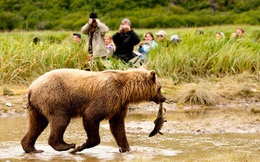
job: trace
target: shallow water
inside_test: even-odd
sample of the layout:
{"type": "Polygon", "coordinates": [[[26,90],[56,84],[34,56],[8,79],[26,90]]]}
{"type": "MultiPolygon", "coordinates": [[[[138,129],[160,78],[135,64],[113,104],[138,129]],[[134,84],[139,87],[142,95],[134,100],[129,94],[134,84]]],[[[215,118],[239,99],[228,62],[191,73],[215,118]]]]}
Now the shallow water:
{"type": "MultiPolygon", "coordinates": [[[[164,135],[157,135],[151,138],[148,137],[149,132],[153,129],[154,125],[150,119],[154,118],[154,114],[150,115],[136,115],[132,114],[127,117],[126,128],[128,140],[132,151],[128,153],[119,153],[118,148],[112,135],[111,135],[107,121],[102,122],[100,127],[101,143],[96,147],[84,150],[81,152],[74,155],[69,153],[69,151],[61,152],[55,151],[48,145],[49,127],[42,133],[36,143],[36,148],[44,150],[45,152],[38,154],[25,154],[20,144],[21,139],[25,133],[27,128],[27,117],[25,116],[0,118],[0,161],[165,161],[197,159],[203,158],[212,160],[215,157],[229,154],[233,155],[242,154],[246,156],[248,155],[260,158],[260,140],[259,133],[251,134],[234,133],[224,134],[185,134],[171,133],[164,131],[164,135]]],[[[71,143],[81,144],[87,139],[80,119],[73,119],[67,129],[64,138],[66,142],[71,143]]]]}

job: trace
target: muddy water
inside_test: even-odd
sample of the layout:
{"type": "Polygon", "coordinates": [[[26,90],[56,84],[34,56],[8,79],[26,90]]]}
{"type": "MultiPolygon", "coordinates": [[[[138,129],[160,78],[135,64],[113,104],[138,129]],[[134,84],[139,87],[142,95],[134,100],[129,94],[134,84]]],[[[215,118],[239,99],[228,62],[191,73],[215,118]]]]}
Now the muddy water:
{"type": "MultiPolygon", "coordinates": [[[[222,156],[229,155],[233,156],[240,154],[260,157],[260,142],[259,133],[251,134],[232,133],[224,134],[185,134],[171,133],[164,131],[164,135],[157,135],[151,138],[148,137],[149,132],[152,130],[154,125],[150,119],[155,117],[153,115],[135,115],[133,114],[128,116],[126,125],[128,141],[132,150],[131,152],[122,154],[118,152],[118,148],[109,130],[109,126],[106,121],[102,122],[100,129],[101,139],[101,144],[93,148],[85,150],[75,155],[71,154],[67,151],[63,152],[59,152],[52,149],[47,143],[49,132],[49,126],[40,136],[36,143],[36,148],[44,150],[45,152],[38,154],[25,154],[21,147],[20,142],[27,128],[27,117],[25,116],[0,118],[0,161],[168,161],[179,160],[183,161],[183,159],[189,160],[202,158],[211,161],[217,156],[222,156]]],[[[69,143],[75,142],[78,146],[87,139],[80,119],[73,119],[65,133],[65,141],[69,143]]]]}

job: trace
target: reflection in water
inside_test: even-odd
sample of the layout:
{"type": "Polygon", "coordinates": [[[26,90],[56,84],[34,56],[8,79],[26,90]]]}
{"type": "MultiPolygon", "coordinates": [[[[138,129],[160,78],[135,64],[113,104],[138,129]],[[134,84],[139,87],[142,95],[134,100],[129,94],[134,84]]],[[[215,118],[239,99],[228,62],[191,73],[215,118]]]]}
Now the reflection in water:
{"type": "MultiPolygon", "coordinates": [[[[144,121],[144,119],[155,117],[143,116],[135,117],[130,115],[127,119],[126,127],[128,139],[132,150],[130,153],[119,154],[117,145],[110,132],[107,121],[102,122],[100,129],[101,140],[101,144],[93,148],[84,150],[76,155],[71,154],[67,151],[63,152],[59,152],[54,150],[48,145],[49,127],[46,129],[36,142],[36,148],[44,150],[45,152],[38,154],[25,154],[21,147],[20,141],[27,129],[27,118],[23,116],[21,117],[16,117],[0,118],[0,161],[4,160],[19,161],[127,161],[131,160],[138,161],[158,161],[163,159],[172,161],[189,157],[195,157],[200,158],[202,155],[210,158],[217,155],[230,153],[258,155],[260,150],[259,145],[260,143],[259,134],[209,134],[205,135],[177,134],[170,134],[164,131],[164,135],[157,135],[151,138],[148,137],[149,132],[153,129],[154,124],[150,121],[144,121]]],[[[65,133],[64,139],[69,143],[73,142],[79,145],[86,141],[86,136],[80,119],[74,119],[71,123],[65,133]]]]}

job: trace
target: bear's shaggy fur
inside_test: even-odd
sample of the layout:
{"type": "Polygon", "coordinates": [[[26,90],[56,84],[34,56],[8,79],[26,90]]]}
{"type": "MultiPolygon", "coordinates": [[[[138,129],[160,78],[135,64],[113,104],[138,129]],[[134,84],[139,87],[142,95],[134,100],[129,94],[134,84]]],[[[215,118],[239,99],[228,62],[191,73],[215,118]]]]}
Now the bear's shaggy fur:
{"type": "Polygon", "coordinates": [[[77,151],[81,151],[86,148],[94,147],[100,143],[99,128],[100,122],[105,119],[109,119],[110,129],[120,149],[120,152],[131,151],[125,133],[125,117],[130,103],[139,103],[145,101],[153,101],[157,103],[163,102],[167,99],[161,94],[161,86],[156,76],[155,71],[150,71],[143,69],[135,69],[123,71],[115,70],[109,70],[101,72],[92,72],[74,69],[58,69],[49,72],[41,76],[30,85],[28,93],[28,114],[29,122],[27,132],[21,141],[22,146],[24,151],[28,153],[35,153],[44,152],[41,150],[37,150],[34,145],[39,136],[49,123],[51,130],[48,142],[55,150],[64,151],[75,147],[75,144],[67,144],[63,138],[64,133],[71,119],[75,117],[82,117],[85,130],[88,138],[84,144],[76,148],[77,151]]]}

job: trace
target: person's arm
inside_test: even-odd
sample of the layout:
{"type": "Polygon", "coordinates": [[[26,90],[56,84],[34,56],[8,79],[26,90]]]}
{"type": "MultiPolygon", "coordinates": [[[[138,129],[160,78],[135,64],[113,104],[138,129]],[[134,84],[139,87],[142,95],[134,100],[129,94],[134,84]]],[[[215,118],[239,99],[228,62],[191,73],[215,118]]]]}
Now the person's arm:
{"type": "Polygon", "coordinates": [[[90,34],[89,33],[90,27],[90,23],[85,24],[81,29],[81,32],[86,35],[90,34]]]}
{"type": "Polygon", "coordinates": [[[133,40],[133,44],[136,45],[140,42],[140,40],[139,36],[135,33],[133,29],[130,31],[132,42],[133,40]]]}
{"type": "Polygon", "coordinates": [[[150,50],[150,48],[151,46],[147,44],[145,44],[142,46],[142,50],[143,52],[142,53],[148,54],[150,50]]]}
{"type": "Polygon", "coordinates": [[[143,53],[144,52],[143,48],[144,47],[139,45],[138,48],[138,52],[143,53]]]}
{"type": "Polygon", "coordinates": [[[151,41],[151,47],[154,48],[158,46],[157,41],[156,43],[153,39],[153,41],[151,41]]]}
{"type": "Polygon", "coordinates": [[[114,44],[117,45],[121,43],[121,38],[120,40],[121,33],[117,32],[112,36],[112,37],[114,44]]]}
{"type": "Polygon", "coordinates": [[[104,36],[109,30],[109,28],[103,23],[98,20],[100,19],[96,19],[97,23],[97,27],[101,28],[100,29],[101,34],[104,36]]]}

